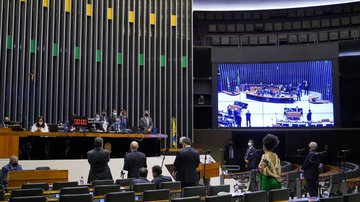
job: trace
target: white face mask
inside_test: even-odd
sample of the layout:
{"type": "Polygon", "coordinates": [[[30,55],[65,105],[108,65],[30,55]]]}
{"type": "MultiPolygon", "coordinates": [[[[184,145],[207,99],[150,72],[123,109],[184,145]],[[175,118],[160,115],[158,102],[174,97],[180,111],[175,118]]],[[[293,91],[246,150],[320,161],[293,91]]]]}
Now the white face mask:
{"type": "Polygon", "coordinates": [[[249,148],[250,147],[254,144],[250,142],[248,144],[249,148]]]}

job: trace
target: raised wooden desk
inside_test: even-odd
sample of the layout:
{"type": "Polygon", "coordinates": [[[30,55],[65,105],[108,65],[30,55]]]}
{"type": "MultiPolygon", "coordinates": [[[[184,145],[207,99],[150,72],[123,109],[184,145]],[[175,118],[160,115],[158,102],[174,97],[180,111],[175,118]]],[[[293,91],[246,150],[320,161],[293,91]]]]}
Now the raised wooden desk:
{"type": "Polygon", "coordinates": [[[23,184],[28,183],[32,183],[43,182],[52,183],[62,181],[68,181],[68,170],[25,170],[21,171],[10,171],[8,174],[7,178],[9,187],[19,187],[23,184]]]}
{"type": "Polygon", "coordinates": [[[0,158],[8,158],[12,155],[19,155],[19,137],[44,137],[48,138],[65,137],[78,137],[83,138],[81,137],[88,138],[96,137],[117,138],[134,138],[143,139],[141,138],[150,139],[164,139],[168,136],[164,134],[132,134],[110,133],[91,133],[83,132],[85,133],[77,132],[72,132],[68,133],[62,132],[50,132],[44,133],[40,132],[20,131],[21,132],[16,131],[12,131],[12,130],[8,128],[0,129],[0,158]]]}
{"type": "MultiPolygon", "coordinates": [[[[2,136],[0,135],[0,158],[8,158],[13,155],[18,155],[19,151],[19,136],[9,135],[2,136]]],[[[13,133],[12,129],[8,128],[0,128],[0,134],[7,134],[13,133]]]]}

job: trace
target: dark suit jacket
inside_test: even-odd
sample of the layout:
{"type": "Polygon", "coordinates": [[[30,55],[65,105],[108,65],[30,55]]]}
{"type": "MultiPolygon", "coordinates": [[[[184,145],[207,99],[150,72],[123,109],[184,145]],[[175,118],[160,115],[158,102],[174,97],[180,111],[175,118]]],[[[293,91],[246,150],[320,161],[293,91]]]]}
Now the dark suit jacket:
{"type": "Polygon", "coordinates": [[[150,181],[146,178],[142,177],[138,177],[140,178],[133,179],[133,184],[134,184],[149,183],[150,181]]]}
{"type": "Polygon", "coordinates": [[[149,124],[147,124],[145,117],[142,117],[140,120],[140,129],[145,130],[143,129],[148,129],[152,127],[153,127],[153,122],[151,117],[149,117],[149,124]]]}
{"type": "Polygon", "coordinates": [[[90,164],[90,170],[88,179],[88,183],[90,183],[94,180],[98,180],[113,179],[111,173],[108,163],[110,161],[110,157],[109,152],[100,147],[96,147],[95,149],[88,151],[87,155],[89,164],[90,164]]]}
{"type": "Polygon", "coordinates": [[[160,185],[161,182],[167,182],[172,181],[172,178],[170,176],[166,176],[160,175],[158,177],[154,178],[151,182],[155,183],[156,184],[156,188],[158,189],[160,185]]]}
{"type": "Polygon", "coordinates": [[[245,153],[244,158],[245,159],[249,161],[248,164],[248,169],[255,169],[256,167],[256,161],[255,157],[256,153],[256,148],[254,147],[248,148],[250,147],[248,147],[245,153]]]}
{"type": "Polygon", "coordinates": [[[124,170],[127,170],[128,172],[128,178],[138,178],[138,173],[140,168],[144,167],[147,168],[146,159],[146,155],[143,153],[138,151],[134,151],[126,154],[124,160],[124,170]]]}
{"type": "Polygon", "coordinates": [[[197,183],[198,179],[196,168],[199,166],[200,161],[200,157],[198,152],[192,148],[188,147],[189,148],[184,148],[179,151],[174,162],[174,170],[176,173],[176,180],[180,181],[183,183],[197,183]]]}
{"type": "Polygon", "coordinates": [[[304,171],[304,178],[306,179],[313,180],[317,180],[319,175],[319,170],[320,158],[318,154],[315,153],[317,152],[311,151],[310,151],[306,157],[306,158],[302,166],[302,168],[304,171]]]}

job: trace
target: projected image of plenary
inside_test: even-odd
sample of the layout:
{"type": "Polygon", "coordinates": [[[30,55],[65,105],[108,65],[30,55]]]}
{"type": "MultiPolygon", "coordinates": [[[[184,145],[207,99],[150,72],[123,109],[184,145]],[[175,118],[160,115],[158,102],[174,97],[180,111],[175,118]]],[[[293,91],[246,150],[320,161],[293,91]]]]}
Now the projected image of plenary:
{"type": "Polygon", "coordinates": [[[247,64],[218,64],[218,127],[307,127],[334,127],[332,72],[332,61],[328,60],[320,61],[295,62],[277,63],[247,64]]]}

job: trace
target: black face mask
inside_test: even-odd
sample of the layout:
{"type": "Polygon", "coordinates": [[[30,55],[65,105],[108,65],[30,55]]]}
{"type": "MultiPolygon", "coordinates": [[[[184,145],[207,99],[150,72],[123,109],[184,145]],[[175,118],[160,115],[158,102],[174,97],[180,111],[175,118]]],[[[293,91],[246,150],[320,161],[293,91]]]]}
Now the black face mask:
{"type": "Polygon", "coordinates": [[[102,113],[102,117],[103,115],[105,118],[106,114],[107,113],[102,113]]]}
{"type": "Polygon", "coordinates": [[[12,163],[13,168],[14,167],[17,167],[18,165],[18,163],[12,163]]]}
{"type": "Polygon", "coordinates": [[[150,114],[145,114],[145,117],[148,117],[149,115],[150,114]]]}

